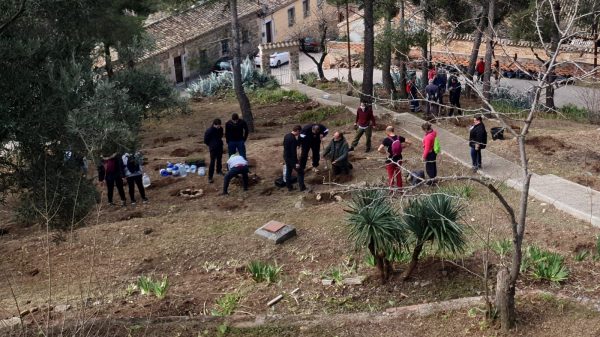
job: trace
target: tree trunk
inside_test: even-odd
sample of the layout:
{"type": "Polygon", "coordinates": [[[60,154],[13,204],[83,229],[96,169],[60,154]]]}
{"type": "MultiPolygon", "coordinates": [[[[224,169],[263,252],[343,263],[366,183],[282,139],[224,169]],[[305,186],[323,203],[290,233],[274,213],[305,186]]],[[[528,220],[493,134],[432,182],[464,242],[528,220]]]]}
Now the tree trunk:
{"type": "Polygon", "coordinates": [[[374,55],[374,0],[364,0],[364,49],[363,72],[363,81],[361,91],[361,100],[368,103],[372,103],[373,87],[374,55]]]}
{"type": "Polygon", "coordinates": [[[347,44],[347,54],[348,62],[347,60],[348,68],[348,88],[347,95],[351,96],[353,91],[352,65],[351,52],[350,36],[349,19],[349,1],[345,1],[346,18],[346,22],[347,44]]]}
{"type": "Polygon", "coordinates": [[[104,45],[104,51],[105,65],[105,69],[107,73],[108,78],[111,79],[113,76],[114,72],[112,63],[112,59],[110,51],[110,44],[105,42],[104,45]]]}
{"type": "MultiPolygon", "coordinates": [[[[382,62],[382,80],[384,88],[386,93],[390,93],[390,98],[395,99],[396,90],[393,79],[391,75],[391,59],[392,53],[390,40],[386,42],[388,43],[384,43],[381,52],[383,57],[382,62]]],[[[386,38],[390,38],[392,28],[391,21],[394,13],[392,13],[390,9],[386,9],[385,16],[385,20],[384,33],[386,38]]]]}
{"type": "MultiPolygon", "coordinates": [[[[400,77],[401,81],[400,84],[399,93],[401,98],[408,98],[408,93],[406,92],[407,74],[406,64],[406,60],[405,56],[400,53],[396,53],[396,56],[400,63],[400,77]]],[[[400,30],[403,36],[405,36],[405,11],[404,0],[400,0],[400,30]]]]}
{"type": "Polygon", "coordinates": [[[423,247],[423,243],[419,243],[421,244],[416,245],[412,255],[410,264],[402,275],[402,279],[405,281],[411,276],[418,263],[418,260],[423,247]]]}
{"type": "Polygon", "coordinates": [[[423,25],[422,29],[425,33],[427,37],[422,46],[421,45],[423,63],[422,68],[421,80],[422,88],[423,90],[428,84],[428,75],[427,77],[428,71],[429,62],[428,49],[428,44],[429,34],[427,33],[428,29],[427,1],[425,0],[420,0],[420,7],[424,14],[423,25]]]}
{"type": "Polygon", "coordinates": [[[496,307],[500,319],[502,330],[507,331],[511,329],[514,325],[515,318],[514,303],[514,295],[510,296],[510,277],[508,269],[504,267],[497,272],[496,297],[496,307]]]}
{"type": "MultiPolygon", "coordinates": [[[[482,42],[483,34],[487,22],[485,13],[487,9],[484,4],[482,7],[482,13],[474,35],[472,50],[470,56],[469,63],[467,71],[467,76],[469,80],[473,80],[477,60],[479,53],[481,42],[482,42]]],[[[471,91],[471,87],[466,85],[466,95],[470,95],[471,91]]]]}
{"type": "MultiPolygon", "coordinates": [[[[554,17],[555,21],[552,25],[552,30],[550,52],[551,54],[555,54],[558,48],[558,44],[560,39],[560,30],[559,32],[560,23],[561,7],[560,3],[557,2],[553,4],[554,17]]],[[[554,89],[553,84],[556,80],[556,76],[554,66],[551,67],[551,68],[546,79],[546,85],[547,85],[545,93],[546,95],[545,100],[546,110],[552,111],[556,108],[554,100],[554,89]]],[[[548,55],[548,64],[551,59],[548,55]]]]}
{"type": "Polygon", "coordinates": [[[229,4],[231,13],[231,32],[233,48],[233,56],[232,65],[234,88],[240,107],[243,119],[246,121],[250,132],[254,132],[254,121],[252,112],[250,102],[244,90],[242,81],[241,68],[241,52],[239,30],[239,26],[237,6],[237,0],[229,0],[229,4]]]}
{"type": "Polygon", "coordinates": [[[381,283],[384,284],[387,282],[388,276],[388,267],[386,262],[385,256],[382,256],[375,251],[374,247],[374,243],[371,241],[368,246],[369,251],[374,258],[375,262],[375,265],[379,271],[381,283]]]}
{"type": "Polygon", "coordinates": [[[484,97],[488,100],[490,99],[491,91],[491,77],[492,61],[492,57],[494,50],[494,22],[495,0],[489,0],[488,17],[488,28],[486,46],[485,63],[485,67],[483,79],[483,89],[484,97]]]}

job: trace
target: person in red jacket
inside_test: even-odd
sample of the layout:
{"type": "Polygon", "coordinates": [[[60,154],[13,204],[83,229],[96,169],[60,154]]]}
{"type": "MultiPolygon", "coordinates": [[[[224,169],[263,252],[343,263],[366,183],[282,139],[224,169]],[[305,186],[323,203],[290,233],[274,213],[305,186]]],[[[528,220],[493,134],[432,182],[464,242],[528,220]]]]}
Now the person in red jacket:
{"type": "Polygon", "coordinates": [[[426,122],[421,126],[423,131],[426,133],[423,139],[423,150],[422,159],[425,163],[425,170],[430,180],[426,183],[429,185],[433,184],[437,175],[437,168],[436,161],[437,155],[434,150],[434,145],[437,134],[435,130],[433,130],[431,124],[426,122]]]}
{"type": "Polygon", "coordinates": [[[375,127],[376,123],[375,119],[371,105],[364,102],[361,102],[356,114],[356,118],[354,126],[357,131],[349,151],[353,151],[363,134],[366,134],[366,152],[371,152],[371,142],[372,128],[375,127]]]}
{"type": "Polygon", "coordinates": [[[476,65],[477,79],[477,81],[481,81],[483,79],[483,75],[485,70],[485,63],[483,59],[484,58],[480,58],[476,65]]]}

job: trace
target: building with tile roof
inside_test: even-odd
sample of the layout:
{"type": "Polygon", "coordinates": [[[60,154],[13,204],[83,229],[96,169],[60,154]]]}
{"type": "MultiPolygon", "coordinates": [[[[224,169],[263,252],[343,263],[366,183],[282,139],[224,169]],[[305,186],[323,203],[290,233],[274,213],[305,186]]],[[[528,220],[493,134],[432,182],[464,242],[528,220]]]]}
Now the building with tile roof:
{"type": "MultiPolygon", "coordinates": [[[[197,5],[188,9],[160,19],[145,26],[146,31],[155,42],[155,47],[143,56],[141,62],[146,63],[152,63],[158,65],[163,73],[174,83],[182,83],[203,73],[209,72],[213,63],[221,57],[229,57],[231,49],[230,13],[228,8],[221,2],[211,4],[197,5]]],[[[259,16],[262,7],[252,0],[239,0],[238,5],[238,14],[240,25],[240,30],[242,55],[251,55],[255,53],[260,42],[259,16]]]]}

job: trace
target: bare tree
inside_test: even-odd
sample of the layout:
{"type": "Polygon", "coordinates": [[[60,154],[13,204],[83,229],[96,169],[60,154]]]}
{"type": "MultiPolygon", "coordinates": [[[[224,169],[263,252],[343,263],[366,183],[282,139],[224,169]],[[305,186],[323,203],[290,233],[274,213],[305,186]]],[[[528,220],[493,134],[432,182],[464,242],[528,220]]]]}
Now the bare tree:
{"type": "Polygon", "coordinates": [[[326,79],[323,69],[323,64],[325,59],[328,54],[327,49],[327,41],[332,38],[336,37],[337,28],[336,25],[336,12],[334,8],[329,6],[321,5],[311,13],[311,18],[290,33],[290,38],[299,40],[301,51],[310,59],[315,63],[320,80],[326,80],[326,79]],[[309,53],[310,49],[306,42],[306,38],[312,38],[318,43],[321,56],[317,59],[316,57],[309,53]]]}

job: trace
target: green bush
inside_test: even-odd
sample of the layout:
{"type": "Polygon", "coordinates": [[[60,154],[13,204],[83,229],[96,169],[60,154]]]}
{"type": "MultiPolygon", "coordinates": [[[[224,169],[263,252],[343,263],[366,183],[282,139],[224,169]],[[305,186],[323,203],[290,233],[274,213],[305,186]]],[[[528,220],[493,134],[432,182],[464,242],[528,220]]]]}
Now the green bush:
{"type": "Polygon", "coordinates": [[[534,279],[541,280],[547,280],[554,283],[559,283],[568,279],[569,273],[568,269],[564,264],[564,258],[559,254],[545,250],[533,245],[527,248],[522,264],[521,269],[522,272],[529,271],[534,279]]]}
{"type": "Polygon", "coordinates": [[[279,103],[285,101],[297,103],[304,103],[310,100],[306,95],[298,91],[294,90],[289,90],[278,89],[272,90],[270,89],[261,88],[254,90],[247,93],[252,104],[264,105],[269,104],[279,103]]]}
{"type": "Polygon", "coordinates": [[[312,110],[308,110],[301,113],[298,117],[298,121],[303,122],[312,122],[316,123],[321,122],[325,120],[331,116],[343,113],[347,110],[342,106],[325,106],[327,107],[322,107],[312,110]]]}
{"type": "Polygon", "coordinates": [[[308,86],[314,87],[318,81],[320,79],[319,78],[318,74],[314,72],[309,72],[311,73],[305,73],[300,75],[300,82],[308,86]]]}
{"type": "Polygon", "coordinates": [[[272,283],[276,282],[281,271],[282,267],[278,267],[276,264],[272,265],[259,261],[253,261],[248,264],[247,268],[251,275],[254,280],[259,283],[265,281],[268,283],[272,283]]]}
{"type": "Polygon", "coordinates": [[[588,119],[588,114],[589,114],[588,110],[579,107],[575,105],[570,103],[558,109],[558,112],[567,119],[575,121],[580,121],[580,122],[589,120],[588,119]]]}
{"type": "MultiPolygon", "coordinates": [[[[213,73],[206,77],[191,83],[187,91],[190,95],[195,96],[208,97],[213,96],[220,92],[232,90],[233,86],[233,72],[223,71],[225,72],[213,73]]],[[[254,90],[260,88],[275,89],[279,87],[279,84],[274,77],[263,72],[257,69],[252,61],[247,57],[242,63],[241,68],[242,82],[245,88],[249,90],[254,90]]]]}

